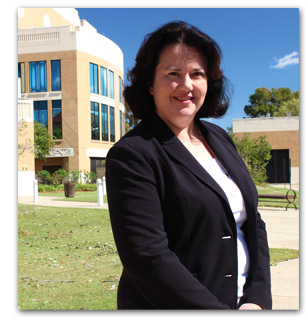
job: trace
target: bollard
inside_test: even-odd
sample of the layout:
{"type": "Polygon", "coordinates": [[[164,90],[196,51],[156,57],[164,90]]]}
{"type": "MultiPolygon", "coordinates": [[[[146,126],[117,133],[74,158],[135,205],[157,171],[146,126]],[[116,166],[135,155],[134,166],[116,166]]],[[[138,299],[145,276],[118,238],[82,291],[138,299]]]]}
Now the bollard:
{"type": "Polygon", "coordinates": [[[103,180],[103,195],[106,195],[107,194],[106,187],[106,179],[104,175],[103,180]]]}
{"type": "Polygon", "coordinates": [[[33,182],[33,202],[36,203],[38,202],[38,180],[35,179],[33,182]]]}
{"type": "Polygon", "coordinates": [[[97,179],[97,187],[98,201],[98,205],[101,206],[102,206],[104,202],[103,199],[103,188],[102,181],[101,179],[97,179]]]}

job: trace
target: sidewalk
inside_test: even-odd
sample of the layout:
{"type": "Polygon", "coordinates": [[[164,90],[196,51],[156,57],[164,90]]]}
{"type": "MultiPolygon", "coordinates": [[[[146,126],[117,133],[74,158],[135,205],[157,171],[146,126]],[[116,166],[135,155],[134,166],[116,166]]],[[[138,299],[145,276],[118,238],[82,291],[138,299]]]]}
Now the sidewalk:
{"type": "MultiPolygon", "coordinates": [[[[269,248],[280,248],[299,249],[299,210],[290,209],[286,210],[279,208],[265,208],[259,208],[259,211],[266,225],[268,236],[269,248]]],[[[272,291],[273,301],[273,310],[299,310],[299,258],[285,262],[278,263],[276,266],[271,266],[272,291]]],[[[18,198],[18,203],[41,206],[47,206],[81,208],[104,209],[108,209],[108,204],[99,207],[97,203],[91,203],[72,201],[59,201],[54,199],[62,199],[58,196],[38,196],[38,203],[34,203],[32,197],[18,198]]]]}
{"type": "MultiPolygon", "coordinates": [[[[266,225],[268,236],[269,248],[280,248],[299,249],[299,210],[289,209],[287,211],[273,208],[260,208],[259,211],[266,225]]],[[[273,310],[299,310],[299,258],[285,262],[278,263],[277,266],[271,266],[272,293],[273,299],[273,310]]]]}
{"type": "MultiPolygon", "coordinates": [[[[33,202],[33,197],[19,197],[18,199],[18,203],[32,205],[54,207],[58,207],[79,208],[83,208],[102,209],[108,209],[108,207],[107,203],[105,203],[101,206],[98,205],[98,203],[88,202],[68,201],[64,201],[65,197],[57,196],[39,196],[38,198],[38,202],[36,203],[33,202]],[[62,201],[58,199],[63,199],[63,201],[62,201]]],[[[78,200],[78,198],[74,197],[76,198],[72,198],[72,200],[78,200]]]]}

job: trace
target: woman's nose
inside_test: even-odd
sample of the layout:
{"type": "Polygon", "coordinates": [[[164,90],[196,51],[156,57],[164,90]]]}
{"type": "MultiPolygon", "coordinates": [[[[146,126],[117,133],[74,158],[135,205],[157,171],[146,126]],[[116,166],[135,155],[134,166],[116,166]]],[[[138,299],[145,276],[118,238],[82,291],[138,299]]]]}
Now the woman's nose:
{"type": "Polygon", "coordinates": [[[184,74],[186,75],[182,75],[181,79],[180,77],[179,88],[182,89],[191,91],[193,89],[193,85],[192,80],[189,74],[184,74]]]}

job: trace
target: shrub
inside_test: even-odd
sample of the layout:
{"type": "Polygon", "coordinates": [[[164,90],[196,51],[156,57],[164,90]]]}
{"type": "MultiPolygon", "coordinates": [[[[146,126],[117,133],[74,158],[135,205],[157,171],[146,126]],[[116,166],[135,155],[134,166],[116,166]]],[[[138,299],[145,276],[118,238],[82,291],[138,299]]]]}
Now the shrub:
{"type": "Polygon", "coordinates": [[[244,136],[241,138],[237,137],[233,132],[231,136],[236,146],[241,157],[245,163],[255,184],[261,184],[267,181],[267,176],[266,167],[271,157],[270,150],[271,152],[271,147],[267,140],[265,136],[261,136],[258,138],[253,138],[251,139],[248,133],[244,133],[244,136]]]}
{"type": "Polygon", "coordinates": [[[46,170],[43,170],[38,172],[38,176],[40,179],[42,184],[46,184],[49,183],[49,179],[51,178],[51,174],[46,170]]]}
{"type": "Polygon", "coordinates": [[[98,175],[93,172],[89,172],[85,171],[84,174],[85,183],[92,183],[92,182],[97,180],[98,176],[98,175]]]}
{"type": "Polygon", "coordinates": [[[67,171],[64,169],[58,169],[58,170],[54,172],[53,176],[55,177],[56,184],[64,183],[63,182],[64,179],[67,175],[68,177],[68,171],[67,171]]]}
{"type": "Polygon", "coordinates": [[[79,182],[81,174],[81,172],[79,171],[72,171],[69,176],[70,181],[75,182],[79,182]]]}

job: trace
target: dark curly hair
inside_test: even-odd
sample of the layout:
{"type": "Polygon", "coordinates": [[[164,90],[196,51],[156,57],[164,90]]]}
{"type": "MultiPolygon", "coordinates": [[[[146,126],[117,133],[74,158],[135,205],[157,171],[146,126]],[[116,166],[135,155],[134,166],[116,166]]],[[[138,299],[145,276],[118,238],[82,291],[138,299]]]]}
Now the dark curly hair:
{"type": "Polygon", "coordinates": [[[208,117],[219,117],[225,114],[229,106],[229,102],[228,81],[224,76],[220,67],[221,59],[221,51],[217,43],[206,34],[195,27],[182,21],[174,21],[163,26],[150,34],[146,35],[137,54],[135,61],[135,66],[128,73],[128,78],[130,85],[126,86],[123,93],[127,107],[132,112],[135,119],[143,119],[152,114],[155,109],[154,99],[149,90],[154,81],[156,67],[158,64],[160,55],[167,46],[175,44],[183,44],[198,49],[203,55],[205,59],[207,70],[208,89],[204,103],[196,115],[197,118],[208,117]]]}

